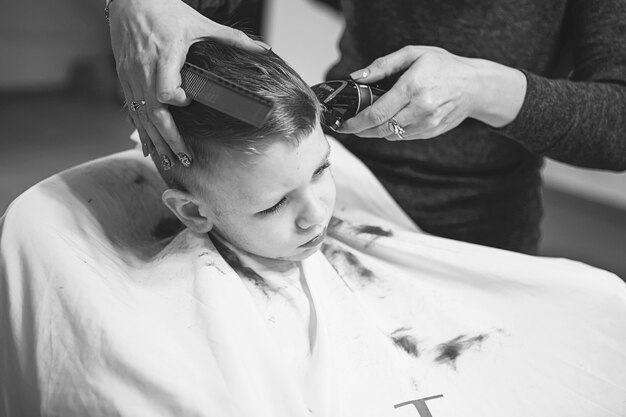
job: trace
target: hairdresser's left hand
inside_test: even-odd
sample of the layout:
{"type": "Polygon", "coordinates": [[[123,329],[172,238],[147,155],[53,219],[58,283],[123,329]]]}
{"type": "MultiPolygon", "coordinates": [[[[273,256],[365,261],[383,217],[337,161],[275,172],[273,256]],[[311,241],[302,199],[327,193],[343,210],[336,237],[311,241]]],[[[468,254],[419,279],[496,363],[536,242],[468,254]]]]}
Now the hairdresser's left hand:
{"type": "Polygon", "coordinates": [[[368,84],[384,79],[392,74],[404,71],[392,88],[372,105],[354,117],[344,122],[338,132],[354,134],[361,137],[383,137],[389,140],[405,140],[434,138],[458,126],[464,119],[471,117],[495,127],[501,127],[513,121],[520,109],[526,93],[526,78],[522,72],[487,60],[467,58],[454,55],[440,48],[421,46],[408,46],[378,59],[366,68],[350,74],[355,81],[368,84]],[[404,132],[400,137],[394,133],[389,121],[393,116],[404,132]]]}
{"type": "Polygon", "coordinates": [[[144,155],[156,149],[165,168],[169,167],[178,159],[185,167],[191,162],[191,156],[166,105],[185,106],[191,101],[181,86],[181,71],[188,49],[193,43],[208,37],[248,50],[262,52],[267,49],[265,45],[251,39],[242,32],[209,20],[181,0],[115,0],[110,3],[110,22],[111,44],[116,62],[118,75],[127,103],[136,102],[144,103],[136,110],[129,113],[141,139],[144,155]]]}

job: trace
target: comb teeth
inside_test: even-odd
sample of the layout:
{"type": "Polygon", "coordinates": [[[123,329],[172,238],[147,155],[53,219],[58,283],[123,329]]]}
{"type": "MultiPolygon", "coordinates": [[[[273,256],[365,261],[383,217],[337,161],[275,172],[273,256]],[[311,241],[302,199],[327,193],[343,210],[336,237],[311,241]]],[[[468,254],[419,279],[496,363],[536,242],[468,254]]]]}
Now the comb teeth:
{"type": "Polygon", "coordinates": [[[273,107],[272,102],[232,82],[186,62],[181,71],[181,86],[192,99],[221,112],[257,127],[262,127],[273,107]]]}
{"type": "Polygon", "coordinates": [[[206,84],[207,80],[201,77],[195,73],[188,71],[181,71],[181,87],[193,98],[197,97],[202,89],[206,84]]]}

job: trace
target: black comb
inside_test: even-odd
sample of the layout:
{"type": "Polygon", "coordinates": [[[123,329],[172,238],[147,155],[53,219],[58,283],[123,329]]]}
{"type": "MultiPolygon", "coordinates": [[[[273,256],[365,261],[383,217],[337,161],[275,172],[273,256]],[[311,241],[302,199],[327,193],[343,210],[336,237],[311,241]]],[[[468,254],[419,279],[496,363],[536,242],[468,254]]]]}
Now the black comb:
{"type": "Polygon", "coordinates": [[[181,86],[190,98],[196,101],[256,127],[262,127],[272,109],[272,102],[232,82],[187,62],[185,62],[181,71],[181,86]]]}

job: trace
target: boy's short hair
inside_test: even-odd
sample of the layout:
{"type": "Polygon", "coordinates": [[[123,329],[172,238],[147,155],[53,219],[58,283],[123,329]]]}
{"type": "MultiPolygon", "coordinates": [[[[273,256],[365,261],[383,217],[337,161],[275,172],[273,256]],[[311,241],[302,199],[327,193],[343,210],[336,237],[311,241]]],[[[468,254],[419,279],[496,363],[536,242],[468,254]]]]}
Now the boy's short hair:
{"type": "Polygon", "coordinates": [[[158,155],[154,151],[152,157],[161,175],[169,187],[187,191],[203,191],[196,180],[201,169],[205,177],[211,161],[229,152],[241,152],[251,154],[259,154],[267,146],[278,139],[290,140],[297,144],[298,140],[314,131],[320,116],[320,105],[315,95],[307,84],[288,64],[271,51],[258,53],[247,51],[211,40],[204,40],[193,45],[188,52],[187,61],[199,67],[207,70],[265,98],[273,103],[273,109],[263,126],[258,128],[194,101],[186,107],[169,106],[169,110],[184,141],[191,152],[194,161],[190,168],[184,168],[177,160],[168,172],[162,169],[158,155]]]}

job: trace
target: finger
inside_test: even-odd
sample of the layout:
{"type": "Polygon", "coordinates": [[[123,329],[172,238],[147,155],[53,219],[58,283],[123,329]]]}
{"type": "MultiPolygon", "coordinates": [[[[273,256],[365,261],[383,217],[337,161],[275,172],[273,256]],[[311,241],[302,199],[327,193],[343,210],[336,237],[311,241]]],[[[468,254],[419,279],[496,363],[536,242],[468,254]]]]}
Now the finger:
{"type": "Polygon", "coordinates": [[[430,49],[428,47],[414,46],[406,46],[397,51],[378,58],[365,68],[352,72],[349,76],[354,80],[363,83],[372,83],[386,78],[391,75],[402,71],[406,69],[417,59],[424,53],[430,49]]]}
{"type": "Polygon", "coordinates": [[[151,152],[150,151],[150,146],[147,144],[151,143],[151,141],[146,131],[142,128],[138,128],[137,130],[138,132],[142,148],[142,152],[144,156],[145,157],[149,156],[151,152]]]}
{"type": "Polygon", "coordinates": [[[180,106],[184,106],[189,104],[191,100],[181,86],[182,81],[180,72],[185,60],[187,50],[170,50],[170,52],[161,54],[157,63],[156,74],[156,89],[158,101],[164,104],[168,104],[180,106]]]}
{"type": "Polygon", "coordinates": [[[401,116],[405,121],[407,116],[402,116],[410,113],[405,106],[405,108],[395,115],[391,117],[388,121],[374,128],[368,129],[357,134],[359,137],[366,138],[385,138],[389,140],[400,140],[404,139],[408,129],[408,122],[400,122],[401,116]],[[394,118],[399,129],[397,132],[392,121],[394,118]]]}
{"type": "Polygon", "coordinates": [[[129,113],[135,122],[135,125],[139,131],[143,131],[149,138],[164,163],[164,168],[167,164],[165,160],[166,158],[169,163],[169,168],[171,168],[172,161],[174,161],[172,152],[169,146],[155,127],[148,118],[148,114],[151,110],[151,106],[154,106],[155,99],[152,95],[152,101],[149,94],[147,98],[142,91],[150,91],[141,89],[139,81],[133,84],[129,84],[132,92],[131,94],[134,101],[144,100],[147,103],[133,110],[131,105],[129,113]]]}
{"type": "Polygon", "coordinates": [[[361,138],[385,138],[389,139],[391,137],[395,136],[394,130],[390,126],[388,122],[384,124],[379,126],[375,128],[369,129],[358,134],[357,136],[361,138]]]}
{"type": "Polygon", "coordinates": [[[156,150],[153,143],[144,126],[144,122],[137,111],[132,111],[131,104],[134,100],[132,90],[132,88],[128,82],[121,82],[126,102],[124,106],[131,123],[138,131],[142,145],[142,151],[146,157],[156,150]]]}
{"type": "MultiPolygon", "coordinates": [[[[153,144],[151,140],[148,140],[147,139],[146,145],[147,143],[148,154],[151,155],[155,152],[157,152],[156,149],[153,144]]],[[[147,132],[146,135],[147,137],[147,132]]],[[[149,139],[149,137],[147,138],[149,139]]]]}
{"type": "Polygon", "coordinates": [[[266,51],[270,51],[272,48],[271,46],[266,43],[259,40],[254,40],[254,41],[257,45],[261,47],[266,51]]]}
{"type": "Polygon", "coordinates": [[[168,165],[168,159],[170,166],[178,159],[184,167],[190,167],[192,160],[191,154],[187,149],[167,107],[158,101],[154,93],[155,87],[153,83],[154,77],[146,76],[141,79],[137,78],[132,86],[134,92],[140,89],[134,86],[145,84],[140,88],[144,93],[134,93],[135,96],[145,94],[146,105],[139,108],[137,114],[138,115],[143,127],[149,136],[156,150],[161,157],[164,167],[168,165]]]}
{"type": "Polygon", "coordinates": [[[174,156],[170,147],[166,141],[163,138],[158,130],[148,119],[147,112],[148,112],[147,105],[141,107],[135,112],[138,116],[142,123],[144,134],[146,134],[149,138],[156,150],[159,155],[167,155],[171,162],[173,161],[174,156]]]}
{"type": "Polygon", "coordinates": [[[251,39],[242,31],[223,25],[218,25],[216,29],[213,30],[210,36],[212,38],[217,39],[226,44],[254,52],[265,52],[270,49],[265,43],[251,39]]]}
{"type": "MultiPolygon", "coordinates": [[[[154,151],[156,151],[159,156],[160,162],[165,171],[171,169],[176,160],[171,149],[167,143],[162,137],[156,128],[150,123],[145,123],[145,133],[149,138],[154,147],[154,151]]],[[[144,106],[138,110],[141,119],[146,118],[144,106]]]]}
{"type": "Polygon", "coordinates": [[[414,134],[416,130],[415,125],[411,124],[420,119],[420,115],[409,105],[404,108],[396,114],[393,118],[397,127],[394,127],[394,123],[390,120],[387,125],[386,133],[383,137],[389,141],[397,141],[417,139],[414,134]]]}
{"type": "MultiPolygon", "coordinates": [[[[390,119],[395,118],[397,121],[397,116],[392,116],[385,122],[377,126],[363,131],[356,134],[358,136],[362,138],[387,138],[396,134],[390,119]]],[[[398,122],[399,127],[405,126],[398,122]]]]}
{"type": "Polygon", "coordinates": [[[124,105],[124,109],[127,113],[127,115],[131,123],[135,128],[139,130],[143,129],[142,123],[139,119],[138,115],[130,109],[130,103],[134,100],[132,90],[130,86],[127,82],[120,81],[124,95],[125,99],[124,105]]]}
{"type": "Polygon", "coordinates": [[[402,138],[393,133],[385,137],[389,140],[402,140],[429,139],[440,135],[457,126],[461,122],[456,122],[457,116],[460,112],[452,101],[443,104],[434,112],[428,113],[424,112],[418,113],[416,109],[407,106],[396,115],[395,118],[399,125],[405,132],[401,134],[402,138]]]}
{"type": "Polygon", "coordinates": [[[153,125],[163,139],[174,153],[184,167],[189,167],[193,160],[192,155],[182,138],[171,114],[165,106],[159,104],[159,106],[150,110],[149,116],[153,125]]]}
{"type": "Polygon", "coordinates": [[[397,83],[391,90],[379,98],[376,102],[358,114],[354,117],[343,122],[341,126],[337,131],[340,133],[352,134],[356,134],[360,136],[361,132],[384,125],[388,122],[388,120],[396,114],[408,104],[410,100],[408,96],[397,83]]]}
{"type": "Polygon", "coordinates": [[[142,151],[144,147],[145,144],[145,149],[144,153],[148,155],[143,156],[147,156],[151,155],[156,152],[158,153],[155,147],[154,146],[151,139],[145,129],[141,128],[137,128],[138,134],[140,138],[140,142],[142,143],[142,151]]]}

